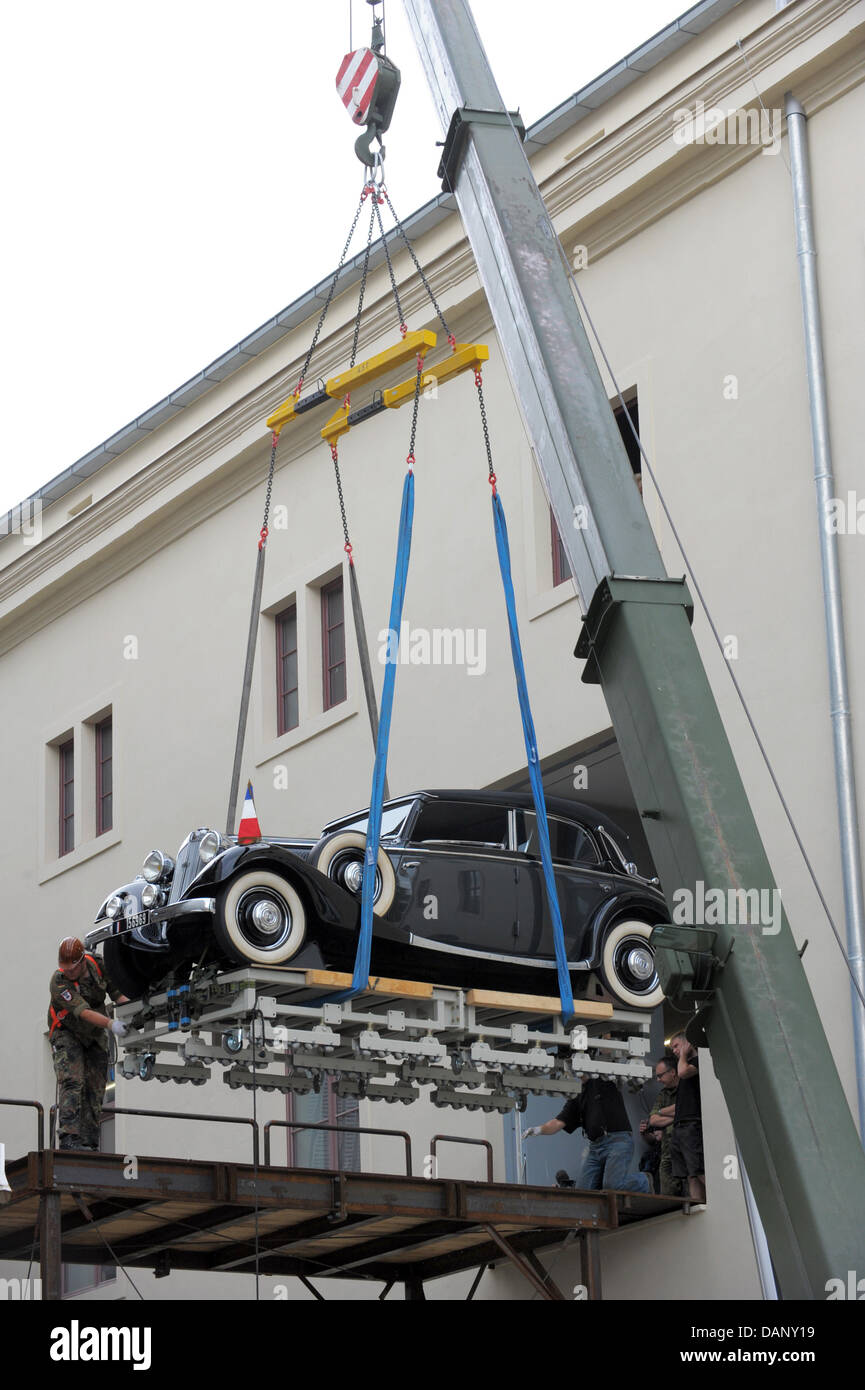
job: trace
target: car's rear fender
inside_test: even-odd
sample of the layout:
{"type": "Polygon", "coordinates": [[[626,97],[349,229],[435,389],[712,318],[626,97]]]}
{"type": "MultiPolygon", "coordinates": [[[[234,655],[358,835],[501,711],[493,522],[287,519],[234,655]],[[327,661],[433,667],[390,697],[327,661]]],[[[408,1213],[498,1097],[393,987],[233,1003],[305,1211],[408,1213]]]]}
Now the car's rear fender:
{"type": "Polygon", "coordinates": [[[597,913],[591,924],[589,940],[590,950],[586,954],[589,969],[595,969],[601,964],[604,937],[609,927],[618,921],[630,917],[645,921],[651,925],[669,920],[669,910],[662,895],[635,883],[633,889],[620,892],[597,913]]]}

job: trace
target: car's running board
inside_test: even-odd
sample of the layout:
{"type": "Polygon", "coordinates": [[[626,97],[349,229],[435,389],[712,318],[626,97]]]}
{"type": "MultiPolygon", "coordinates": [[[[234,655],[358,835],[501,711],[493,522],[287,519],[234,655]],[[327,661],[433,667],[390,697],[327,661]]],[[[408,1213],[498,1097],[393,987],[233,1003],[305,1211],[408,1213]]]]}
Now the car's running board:
{"type": "MultiPolygon", "coordinates": [[[[409,945],[438,952],[481,960],[485,962],[493,961],[513,966],[544,969],[551,973],[556,971],[555,959],[542,959],[475,950],[461,946],[457,946],[432,938],[421,937],[409,932],[409,945]]],[[[569,971],[585,974],[595,968],[587,958],[581,961],[567,963],[569,971]]]]}

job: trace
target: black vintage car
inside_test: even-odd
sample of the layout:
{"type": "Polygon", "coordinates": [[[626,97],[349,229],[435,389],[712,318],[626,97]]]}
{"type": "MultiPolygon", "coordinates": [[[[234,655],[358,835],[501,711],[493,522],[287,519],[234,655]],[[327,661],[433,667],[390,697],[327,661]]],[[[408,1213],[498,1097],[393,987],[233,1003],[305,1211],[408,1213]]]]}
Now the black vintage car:
{"type": "MultiPolygon", "coordinates": [[[[271,838],[244,845],[211,829],[196,829],[182,844],[174,861],[159,850],[149,853],[138,877],[106,898],[86,939],[88,949],[102,943],[108,975],[132,999],[168,979],[186,979],[193,964],[317,967],[352,970],[358,936],[367,811],[330,822],[318,840],[271,838]]],[[[551,919],[544,886],[533,801],[528,794],[425,790],[384,803],[378,859],[371,969],[379,975],[555,995],[557,987],[551,919]]],[[[586,805],[550,798],[547,804],[552,852],[574,991],[594,972],[617,1002],[632,1007],[651,1008],[663,998],[648,937],[654,924],[668,919],[668,909],[654,882],[640,876],[619,845],[626,838],[605,816],[586,805]]]]}

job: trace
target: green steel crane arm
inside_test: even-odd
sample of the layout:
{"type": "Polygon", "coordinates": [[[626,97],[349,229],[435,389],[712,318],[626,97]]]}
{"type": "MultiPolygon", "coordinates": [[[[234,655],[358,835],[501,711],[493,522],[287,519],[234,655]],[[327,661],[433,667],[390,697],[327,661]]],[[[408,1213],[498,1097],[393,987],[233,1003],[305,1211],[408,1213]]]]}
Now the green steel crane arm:
{"type": "Polygon", "coordinates": [[[660,970],[668,992],[680,1002],[702,1005],[689,1030],[709,1046],[764,1225],[782,1297],[825,1299],[827,1281],[861,1265],[865,1239],[865,1155],[785,916],[772,920],[753,905],[779,904],[776,885],[691,631],[690,601],[684,581],[668,579],[573,298],[557,238],[518,137],[496,87],[466,0],[404,0],[443,130],[464,125],[448,173],[485,289],[508,368],[579,591],[591,600],[577,651],[587,662],[583,679],[600,682],[668,904],[677,888],[707,895],[718,889],[746,922],[703,930],[656,928],[660,970]],[[589,524],[574,526],[578,506],[589,524]]]}

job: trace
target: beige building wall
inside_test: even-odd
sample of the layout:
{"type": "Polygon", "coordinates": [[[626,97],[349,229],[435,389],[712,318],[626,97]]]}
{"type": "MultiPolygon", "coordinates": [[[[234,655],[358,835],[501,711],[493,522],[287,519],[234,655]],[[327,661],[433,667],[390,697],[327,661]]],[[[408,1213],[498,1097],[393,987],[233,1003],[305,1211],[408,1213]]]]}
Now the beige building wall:
{"type": "MultiPolygon", "coordinates": [[[[586,261],[578,277],[622,389],[638,388],[641,432],[657,478],[720,632],[737,640],[736,671],[837,921],[843,921],[817,530],[786,137],[775,154],[747,145],[677,145],[675,112],[701,101],[727,109],[780,108],[790,87],[808,111],[837,495],[859,488],[858,395],[865,368],[861,330],[865,190],[857,140],[864,116],[865,3],[799,0],[776,16],[771,0],[749,0],[532,157],[566,252],[586,261]]],[[[248,611],[269,450],[265,416],[292,391],[315,318],[299,325],[44,511],[41,541],[0,540],[0,689],[6,805],[1,842],[7,948],[15,952],[17,988],[4,1021],[4,1093],[53,1100],[53,1074],[42,1028],[57,938],[86,931],[104,895],[133,876],[150,847],[172,852],[193,826],[224,824],[248,611]],[[96,840],[93,805],[82,795],[93,720],[110,706],[115,723],[115,829],[96,840]],[[76,850],[57,860],[55,743],[73,729],[76,737],[76,850]]],[[[388,771],[392,794],[421,787],[499,785],[524,773],[524,756],[493,537],[483,443],[470,376],[420,402],[414,535],[405,616],[413,627],[478,629],[485,634],[485,669],[400,665],[388,771]]],[[[368,802],[373,753],[351,635],[347,702],[322,712],[318,589],[344,566],[334,478],[317,411],[285,429],[279,449],[258,658],[245,760],[264,832],[316,835],[325,821],[368,802]],[[301,715],[296,732],[276,738],[272,614],[294,598],[300,615],[301,715]]],[[[454,213],[416,244],[457,339],[491,344],[484,384],[500,491],[507,511],[522,636],[542,758],[553,758],[610,727],[598,687],[582,685],[573,652],[581,611],[571,583],[553,589],[547,506],[469,250],[454,213]]],[[[617,1233],[601,1243],[607,1297],[760,1297],[740,1181],[722,1177],[735,1146],[726,1108],[707,1056],[703,1064],[709,1209],[617,1233]]],[[[701,613],[694,628],[798,942],[810,941],[803,961],[851,1104],[855,1103],[848,978],[701,613]]],[[[387,619],[411,407],[352,430],[339,448],[347,509],[372,650],[387,619]]],[[[247,1158],[244,1127],[117,1119],[118,1151],[247,1158]]],[[[503,1179],[506,1146],[501,1120],[435,1109],[425,1101],[406,1108],[360,1104],[360,1123],[409,1129],[418,1171],[436,1130],[490,1138],[503,1179]]],[[[865,572],[861,537],[840,538],[858,779],[865,787],[865,743],[858,718],[865,692],[865,642],[857,619],[865,572]]],[[[207,1113],[252,1113],[251,1095],[230,1093],[216,1070],[204,1089],[120,1081],[117,1103],[207,1113]]],[[[141,1270],[134,1275],[146,1297],[250,1297],[250,1279],[177,1273],[159,1282],[141,1270]]],[[[375,271],[367,293],[361,351],[368,356],[397,337],[385,272],[375,271]]],[[[354,293],[336,299],[312,372],[325,377],[348,362],[354,293]]],[[[405,254],[395,259],[410,327],[437,327],[405,254]]],[[[685,568],[651,482],[644,474],[644,501],[672,575],[685,568]]],[[[32,1147],[32,1124],[25,1111],[0,1114],[7,1155],[32,1147]]],[[[477,1297],[525,1298],[527,1288],[506,1270],[486,1275],[477,1297]]],[[[399,1145],[363,1139],[364,1167],[399,1171],[399,1145]]],[[[478,1155],[454,1149],[442,1156],[444,1174],[480,1176],[478,1155]]],[[[579,1283],[579,1261],[569,1252],[547,1258],[562,1288],[579,1283]]],[[[379,1287],[345,1282],[328,1296],[375,1297],[379,1287]]],[[[460,1297],[465,1277],[430,1287],[428,1297],[460,1297]]],[[[282,1099],[259,1096],[259,1118],[284,1116],[282,1099]]]]}

